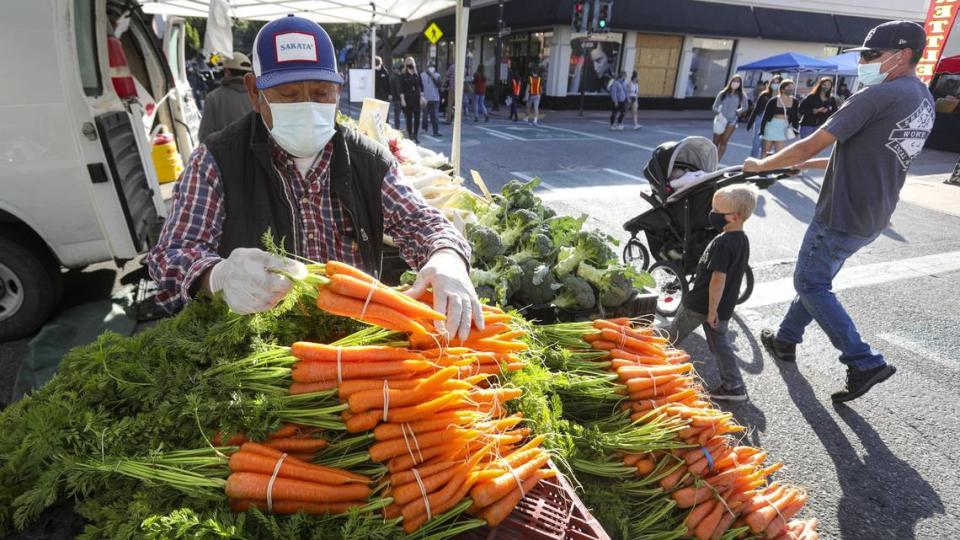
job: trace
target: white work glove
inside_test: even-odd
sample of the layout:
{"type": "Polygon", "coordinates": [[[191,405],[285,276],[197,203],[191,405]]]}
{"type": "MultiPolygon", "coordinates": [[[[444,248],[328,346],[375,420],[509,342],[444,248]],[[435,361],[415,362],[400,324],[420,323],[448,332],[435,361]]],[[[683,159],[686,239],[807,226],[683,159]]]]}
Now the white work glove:
{"type": "Polygon", "coordinates": [[[213,293],[223,292],[225,301],[232,310],[241,314],[249,314],[265,311],[275,306],[293,286],[290,279],[272,270],[279,270],[299,279],[306,278],[307,270],[303,263],[273,255],[257,248],[237,248],[230,253],[229,257],[214,265],[210,272],[210,288],[213,293]]]}
{"type": "Polygon", "coordinates": [[[420,270],[414,285],[405,293],[414,298],[418,298],[431,286],[433,290],[434,310],[446,316],[446,321],[437,321],[435,325],[438,331],[445,334],[449,341],[458,336],[463,342],[468,338],[472,323],[481,331],[484,327],[481,305],[469,276],[467,267],[463,259],[455,251],[448,249],[440,249],[434,253],[420,270]]]}

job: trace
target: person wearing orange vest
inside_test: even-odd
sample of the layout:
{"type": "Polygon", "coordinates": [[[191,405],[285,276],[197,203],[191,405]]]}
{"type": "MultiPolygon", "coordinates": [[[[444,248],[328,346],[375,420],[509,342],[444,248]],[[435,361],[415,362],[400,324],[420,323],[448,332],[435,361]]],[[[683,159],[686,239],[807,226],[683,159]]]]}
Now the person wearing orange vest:
{"type": "Polygon", "coordinates": [[[532,117],[532,124],[538,125],[539,109],[539,105],[542,92],[542,79],[537,71],[533,71],[528,78],[528,82],[526,94],[526,121],[530,123],[531,108],[533,112],[532,117]]]}
{"type": "Polygon", "coordinates": [[[523,83],[520,77],[516,72],[512,72],[510,82],[511,86],[510,105],[510,119],[513,121],[518,121],[518,111],[521,98],[521,94],[523,83]]]}

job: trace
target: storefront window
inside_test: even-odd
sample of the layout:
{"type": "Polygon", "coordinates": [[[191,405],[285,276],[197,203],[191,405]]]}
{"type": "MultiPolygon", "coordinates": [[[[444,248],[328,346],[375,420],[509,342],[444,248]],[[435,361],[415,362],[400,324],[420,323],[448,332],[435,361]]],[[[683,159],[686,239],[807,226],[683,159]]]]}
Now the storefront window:
{"type": "Polygon", "coordinates": [[[549,62],[552,43],[553,41],[553,32],[535,32],[532,37],[532,49],[536,51],[537,63],[542,78],[546,79],[550,68],[549,62]]]}
{"type": "Polygon", "coordinates": [[[730,62],[735,41],[730,39],[722,39],[700,38],[693,38],[692,47],[692,58],[686,93],[686,97],[713,97],[725,87],[730,66],[730,62]]]}
{"type": "Polygon", "coordinates": [[[488,83],[492,83],[494,76],[494,72],[496,60],[496,40],[495,36],[484,36],[482,39],[483,44],[482,51],[481,63],[484,75],[488,83]]]}
{"type": "Polygon", "coordinates": [[[572,51],[571,55],[568,85],[568,94],[579,94],[581,90],[586,94],[608,93],[607,87],[609,82],[616,77],[620,64],[621,46],[624,34],[618,33],[610,33],[587,36],[586,34],[578,33],[572,35],[571,44],[572,51]]]}

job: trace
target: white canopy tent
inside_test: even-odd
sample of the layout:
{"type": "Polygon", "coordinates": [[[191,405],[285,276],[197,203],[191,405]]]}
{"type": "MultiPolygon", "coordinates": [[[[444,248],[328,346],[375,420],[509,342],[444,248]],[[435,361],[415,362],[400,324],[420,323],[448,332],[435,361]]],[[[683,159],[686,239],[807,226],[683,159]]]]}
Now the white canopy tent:
{"type": "MultiPolygon", "coordinates": [[[[320,23],[358,23],[371,25],[371,50],[376,51],[376,26],[386,24],[396,24],[426,17],[451,8],[456,8],[456,55],[457,73],[454,122],[451,153],[451,160],[458,175],[460,171],[460,137],[462,116],[463,90],[468,21],[471,0],[228,0],[231,17],[252,20],[271,20],[291,14],[310,19],[320,23]]],[[[211,0],[139,0],[144,13],[172,16],[208,17],[211,0]]],[[[475,5],[492,4],[497,0],[473,0],[475,5]]]]}

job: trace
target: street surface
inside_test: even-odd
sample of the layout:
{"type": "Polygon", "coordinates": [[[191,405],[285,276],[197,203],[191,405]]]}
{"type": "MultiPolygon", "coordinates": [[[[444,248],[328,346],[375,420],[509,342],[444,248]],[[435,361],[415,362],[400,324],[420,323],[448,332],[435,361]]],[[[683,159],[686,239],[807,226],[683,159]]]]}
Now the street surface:
{"type": "MultiPolygon", "coordinates": [[[[960,188],[941,184],[958,159],[956,154],[924,152],[915,162],[890,227],[872,244],[853,257],[837,280],[838,295],[869,342],[899,368],[896,376],[847,406],[833,407],[828,396],[843,385],[844,370],[828,340],[816,325],[810,328],[795,365],[778,364],[763,352],[758,337],[762,327],[777,324],[793,294],[791,278],[796,253],[817,198],[821,177],[787,179],[763,192],[754,216],[747,224],[757,285],[749,304],[738,307],[732,327],[751,401],[728,407],[749,430],[746,441],[764,447],[772,460],[786,463],[777,478],[807,487],[811,499],[802,516],[819,518],[824,539],[960,539],[960,471],[955,438],[960,431],[960,377],[960,286],[960,188]]],[[[647,186],[641,171],[652,151],[659,143],[689,135],[710,136],[710,112],[641,112],[642,130],[634,131],[628,118],[624,132],[608,131],[608,114],[590,112],[582,119],[573,112],[548,112],[539,127],[505,121],[504,110],[486,123],[464,122],[463,175],[475,168],[493,191],[512,178],[543,178],[539,194],[560,213],[589,215],[589,225],[626,241],[623,223],[647,207],[637,194],[647,186]]],[[[67,305],[106,296],[119,273],[103,266],[69,274],[67,305]]],[[[6,400],[28,340],[0,344],[0,404],[6,400]]],[[[700,330],[681,344],[693,354],[702,375],[711,384],[717,375],[700,330]]],[[[728,165],[741,163],[749,151],[750,137],[741,127],[722,162],[728,165]]],[[[421,134],[422,144],[449,155],[450,125],[441,125],[442,138],[421,134]]]]}
{"type": "MultiPolygon", "coordinates": [[[[810,500],[803,516],[820,518],[824,538],[863,539],[960,538],[960,474],[956,465],[960,361],[960,287],[960,188],[941,184],[956,162],[957,155],[931,151],[923,153],[914,164],[890,227],[872,244],[853,257],[837,279],[838,294],[868,342],[898,368],[897,375],[847,406],[832,406],[829,395],[842,386],[845,372],[828,340],[816,325],[809,329],[795,365],[782,365],[765,354],[758,340],[761,328],[778,323],[793,295],[791,278],[795,257],[816,202],[821,176],[785,180],[763,192],[755,215],[746,225],[758,285],[747,306],[740,306],[731,325],[751,401],[726,407],[750,430],[746,439],[770,452],[770,459],[786,463],[777,478],[808,487],[810,500]]],[[[559,212],[590,215],[590,225],[625,240],[622,224],[647,208],[637,193],[647,185],[641,172],[653,148],[664,141],[710,133],[709,116],[699,112],[641,113],[642,130],[634,131],[629,119],[624,131],[608,131],[608,115],[588,112],[585,118],[567,112],[549,114],[539,128],[494,118],[488,123],[466,122],[463,137],[464,173],[475,168],[493,191],[510,179],[540,177],[546,184],[539,194],[559,212]]],[[[693,355],[704,378],[712,384],[718,377],[700,330],[681,344],[693,355]]],[[[749,153],[750,135],[741,127],[722,162],[729,165],[741,163],[749,153]]],[[[441,126],[442,140],[421,136],[424,145],[449,154],[450,126],[441,126]]]]}

